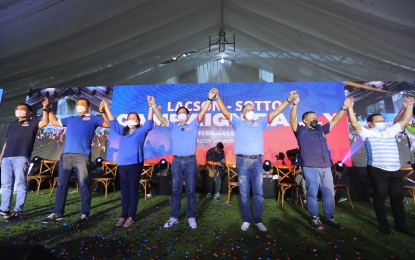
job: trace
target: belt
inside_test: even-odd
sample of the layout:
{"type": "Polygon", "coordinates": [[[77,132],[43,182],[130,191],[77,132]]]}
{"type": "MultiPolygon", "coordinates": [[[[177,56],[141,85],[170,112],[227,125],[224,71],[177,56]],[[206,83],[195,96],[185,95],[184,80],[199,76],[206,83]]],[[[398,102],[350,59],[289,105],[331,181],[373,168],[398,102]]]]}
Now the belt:
{"type": "Polygon", "coordinates": [[[196,156],[194,155],[184,156],[180,156],[174,155],[174,158],[179,159],[188,159],[193,158],[196,156]]]}
{"type": "Polygon", "coordinates": [[[237,154],[238,157],[240,157],[254,159],[260,158],[263,156],[261,155],[247,155],[237,154]]]}

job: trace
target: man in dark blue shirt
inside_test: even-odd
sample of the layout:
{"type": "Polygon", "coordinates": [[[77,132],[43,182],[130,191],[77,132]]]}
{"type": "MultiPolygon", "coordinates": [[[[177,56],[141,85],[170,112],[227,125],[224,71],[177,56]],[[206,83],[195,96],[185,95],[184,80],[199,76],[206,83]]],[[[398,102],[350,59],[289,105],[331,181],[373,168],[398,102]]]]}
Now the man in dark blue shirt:
{"type": "Polygon", "coordinates": [[[322,126],[318,124],[317,115],[312,111],[307,112],[302,115],[302,120],[304,126],[299,125],[297,121],[297,108],[300,98],[297,93],[293,99],[293,104],[291,109],[290,120],[291,126],[297,139],[300,150],[300,155],[303,173],[306,180],[307,202],[311,226],[319,229],[323,229],[318,213],[318,205],[317,198],[318,190],[321,190],[324,215],[322,221],[336,228],[343,228],[334,218],[334,186],[331,168],[332,165],[328,150],[326,136],[341,119],[345,111],[352,104],[349,98],[345,100],[343,105],[338,113],[334,116],[330,122],[322,126]]]}
{"type": "Polygon", "coordinates": [[[207,198],[211,198],[211,193],[213,189],[213,184],[215,184],[214,199],[219,199],[220,197],[221,181],[225,174],[224,173],[225,156],[224,151],[224,147],[223,143],[219,142],[216,146],[209,149],[206,154],[206,168],[208,172],[208,189],[207,198]]]}
{"type": "Polygon", "coordinates": [[[53,126],[66,127],[66,139],[64,148],[60,158],[59,169],[59,177],[57,185],[55,205],[53,213],[41,222],[46,223],[63,219],[65,205],[69,182],[72,170],[75,169],[80,189],[81,197],[81,222],[86,222],[90,213],[91,195],[88,167],[90,161],[91,145],[96,127],[109,127],[109,121],[104,111],[105,102],[103,100],[99,106],[99,110],[104,117],[93,116],[89,113],[90,103],[87,99],[82,98],[77,101],[76,109],[77,111],[77,116],[71,116],[58,120],[52,112],[49,113],[50,120],[53,126]]]}
{"type": "Polygon", "coordinates": [[[39,128],[45,127],[49,122],[47,108],[49,101],[46,97],[42,103],[43,109],[43,116],[42,120],[36,119],[31,117],[33,111],[31,106],[25,103],[18,104],[15,109],[15,116],[19,119],[9,124],[6,136],[6,140],[0,157],[1,171],[2,199],[0,209],[0,215],[4,218],[11,220],[16,220],[23,216],[23,208],[25,203],[27,192],[27,177],[30,159],[33,149],[36,135],[39,128]],[[14,186],[16,188],[17,194],[14,212],[10,214],[10,206],[12,199],[14,186]],[[13,179],[15,180],[13,186],[13,179]]]}

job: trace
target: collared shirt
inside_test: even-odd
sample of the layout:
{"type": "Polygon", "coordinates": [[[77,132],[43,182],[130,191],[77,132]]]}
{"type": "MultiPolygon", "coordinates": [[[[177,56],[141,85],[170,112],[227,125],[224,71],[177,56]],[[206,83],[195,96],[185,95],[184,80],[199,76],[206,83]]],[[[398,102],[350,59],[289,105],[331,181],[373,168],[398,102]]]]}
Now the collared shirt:
{"type": "Polygon", "coordinates": [[[119,147],[118,153],[116,161],[118,165],[128,165],[142,163],[144,160],[144,150],[143,148],[145,139],[149,131],[153,128],[154,124],[154,120],[146,120],[143,126],[136,129],[130,134],[130,130],[125,136],[122,135],[124,127],[115,120],[110,120],[110,125],[113,130],[120,136],[119,147]]]}
{"type": "Polygon", "coordinates": [[[400,124],[396,123],[383,131],[379,131],[373,128],[368,129],[362,126],[361,127],[362,131],[356,133],[364,140],[367,153],[367,164],[387,171],[395,171],[399,170],[401,166],[400,161],[398,148],[397,143],[395,137],[398,133],[402,131],[400,124]]]}
{"type": "Polygon", "coordinates": [[[86,115],[84,116],[72,116],[64,118],[60,120],[62,127],[67,127],[66,132],[66,138],[63,153],[69,153],[90,154],[91,150],[91,145],[96,128],[103,125],[104,121],[102,117],[86,115]]]}
{"type": "Polygon", "coordinates": [[[30,118],[21,122],[17,121],[10,123],[7,130],[6,139],[6,147],[2,158],[11,157],[23,156],[26,157],[31,157],[37,132],[38,132],[39,119],[30,118]]]}
{"type": "Polygon", "coordinates": [[[296,133],[294,131],[300,149],[300,153],[301,161],[303,167],[309,167],[322,168],[331,167],[332,163],[330,157],[327,144],[326,136],[330,131],[330,123],[323,125],[324,126],[319,125],[315,128],[310,128],[306,126],[302,126],[298,124],[296,133]]]}
{"type": "Polygon", "coordinates": [[[194,155],[196,152],[198,130],[200,123],[197,118],[191,122],[183,125],[169,121],[168,127],[171,133],[171,142],[173,154],[177,156],[185,156],[194,155]]]}
{"type": "Polygon", "coordinates": [[[246,121],[239,118],[231,115],[230,123],[234,127],[235,131],[235,154],[250,155],[263,155],[264,151],[263,138],[263,132],[266,127],[269,123],[269,115],[258,119],[253,121],[251,124],[246,121]]]}

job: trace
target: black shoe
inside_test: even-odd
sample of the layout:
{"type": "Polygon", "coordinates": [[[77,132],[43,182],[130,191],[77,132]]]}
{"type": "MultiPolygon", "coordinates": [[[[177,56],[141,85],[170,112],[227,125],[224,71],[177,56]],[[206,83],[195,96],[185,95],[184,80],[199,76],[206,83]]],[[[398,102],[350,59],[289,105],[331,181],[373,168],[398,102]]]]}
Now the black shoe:
{"type": "Polygon", "coordinates": [[[10,211],[4,211],[0,210],[0,216],[6,219],[10,217],[11,216],[10,211]]]}
{"type": "Polygon", "coordinates": [[[396,230],[409,236],[415,237],[415,233],[406,227],[400,228],[397,227],[396,230]]]}
{"type": "Polygon", "coordinates": [[[23,212],[21,211],[16,211],[18,212],[13,212],[8,219],[10,221],[14,221],[19,219],[23,217],[23,212]]]}
{"type": "Polygon", "coordinates": [[[317,216],[312,216],[310,219],[310,223],[313,228],[316,228],[321,230],[322,228],[323,230],[323,227],[321,223],[320,218],[317,216]]]}
{"type": "Polygon", "coordinates": [[[322,221],[327,224],[333,227],[338,229],[342,229],[344,227],[341,224],[336,221],[334,217],[330,217],[332,218],[322,218],[322,221]]]}
{"type": "Polygon", "coordinates": [[[63,217],[61,216],[56,215],[58,214],[53,213],[51,214],[46,218],[41,221],[41,222],[46,224],[47,223],[53,222],[55,221],[59,221],[63,219],[63,217]]]}
{"type": "Polygon", "coordinates": [[[392,231],[391,231],[389,226],[383,225],[382,225],[378,227],[378,230],[383,233],[387,235],[392,235],[392,231]]]}

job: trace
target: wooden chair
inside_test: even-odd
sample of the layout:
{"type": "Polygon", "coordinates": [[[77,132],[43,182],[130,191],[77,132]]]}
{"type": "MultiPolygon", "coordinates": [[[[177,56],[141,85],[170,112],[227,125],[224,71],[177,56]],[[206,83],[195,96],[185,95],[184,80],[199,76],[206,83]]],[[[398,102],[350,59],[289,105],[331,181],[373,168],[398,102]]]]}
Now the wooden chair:
{"type": "Polygon", "coordinates": [[[114,162],[103,161],[102,164],[102,177],[96,178],[94,178],[93,186],[97,183],[101,183],[104,185],[105,191],[105,198],[107,198],[107,195],[108,187],[111,183],[113,185],[114,193],[115,191],[115,183],[118,167],[118,165],[114,162]]]}
{"type": "MultiPolygon", "coordinates": [[[[51,197],[51,195],[52,195],[55,188],[57,184],[59,176],[58,178],[58,176],[53,178],[53,184],[50,191],[49,197],[51,197]]],[[[70,179],[74,181],[75,181],[77,194],[79,194],[79,188],[77,176],[75,175],[76,176],[71,176],[70,179]]]]}
{"type": "Polygon", "coordinates": [[[50,186],[51,188],[52,186],[52,182],[51,182],[55,168],[58,163],[58,160],[49,160],[43,159],[45,160],[41,160],[40,168],[38,173],[34,175],[30,176],[27,176],[27,180],[28,184],[34,179],[37,183],[37,195],[39,195],[39,193],[40,187],[44,180],[49,180],[50,186]]]}
{"type": "MultiPolygon", "coordinates": [[[[336,195],[337,190],[342,189],[344,189],[346,193],[348,200],[352,209],[354,209],[351,198],[349,189],[349,185],[345,184],[342,184],[336,183],[336,173],[333,174],[334,190],[334,195],[336,195]]],[[[334,199],[334,208],[336,205],[336,199],[334,199]]]]}
{"type": "Polygon", "coordinates": [[[279,203],[281,199],[281,204],[282,208],[284,205],[284,200],[285,194],[287,190],[293,188],[295,189],[296,203],[298,198],[300,201],[301,206],[303,207],[303,203],[301,198],[299,195],[299,188],[303,188],[295,182],[295,178],[297,166],[293,165],[273,165],[276,167],[278,176],[278,186],[277,190],[278,196],[278,201],[279,203]]]}
{"type": "Polygon", "coordinates": [[[414,184],[414,185],[406,185],[405,184],[404,189],[408,191],[412,197],[414,205],[415,206],[415,180],[412,179],[411,176],[414,172],[413,168],[410,166],[404,166],[406,167],[401,167],[401,169],[399,170],[408,171],[408,172],[404,177],[404,181],[408,181],[414,184]]]}
{"type": "Polygon", "coordinates": [[[230,204],[230,198],[232,189],[238,186],[239,186],[239,184],[237,178],[236,164],[227,164],[227,170],[228,178],[227,182],[228,188],[228,197],[227,204],[230,204]]]}
{"type": "Polygon", "coordinates": [[[149,189],[150,191],[150,198],[152,194],[151,192],[151,182],[153,174],[155,163],[144,163],[143,170],[141,174],[140,183],[143,187],[144,191],[144,199],[146,202],[147,196],[147,189],[149,189]]]}

